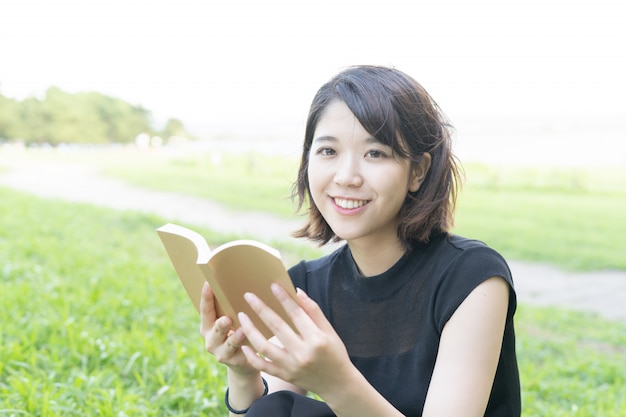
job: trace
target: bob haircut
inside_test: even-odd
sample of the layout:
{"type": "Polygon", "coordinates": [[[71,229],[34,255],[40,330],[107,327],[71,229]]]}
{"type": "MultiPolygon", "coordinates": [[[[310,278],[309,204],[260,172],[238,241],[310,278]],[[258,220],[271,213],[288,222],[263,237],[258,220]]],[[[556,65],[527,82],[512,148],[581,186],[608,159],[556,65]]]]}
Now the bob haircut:
{"type": "Polygon", "coordinates": [[[301,161],[296,182],[293,187],[293,196],[298,198],[298,212],[308,200],[307,220],[305,225],[294,233],[294,237],[304,237],[323,245],[331,241],[341,240],[329,226],[312,200],[308,178],[308,165],[310,149],[317,124],[331,102],[343,101],[365,129],[380,142],[391,147],[395,156],[410,160],[413,168],[421,162],[424,153],[431,154],[431,166],[418,190],[407,194],[399,213],[398,237],[405,246],[409,247],[412,242],[427,243],[432,235],[438,233],[448,233],[453,224],[453,215],[460,178],[460,168],[451,150],[451,126],[435,102],[421,85],[411,77],[396,69],[376,66],[354,66],[342,71],[321,87],[313,99],[307,119],[301,161]]]}

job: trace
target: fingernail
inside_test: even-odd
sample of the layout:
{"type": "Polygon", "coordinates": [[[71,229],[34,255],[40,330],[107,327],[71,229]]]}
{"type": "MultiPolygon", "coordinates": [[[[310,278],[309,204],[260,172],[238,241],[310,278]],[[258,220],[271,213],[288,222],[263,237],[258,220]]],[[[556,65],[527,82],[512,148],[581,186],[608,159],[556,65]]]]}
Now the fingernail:
{"type": "Polygon", "coordinates": [[[280,295],[283,293],[283,289],[282,288],[279,284],[275,283],[271,284],[271,289],[274,295],[280,295]]]}
{"type": "Polygon", "coordinates": [[[244,299],[252,306],[253,306],[258,304],[258,299],[255,294],[248,292],[244,294],[244,299]]]}
{"type": "Polygon", "coordinates": [[[249,318],[248,317],[245,313],[241,312],[239,312],[238,315],[238,317],[240,324],[249,324],[250,322],[249,318]]]}

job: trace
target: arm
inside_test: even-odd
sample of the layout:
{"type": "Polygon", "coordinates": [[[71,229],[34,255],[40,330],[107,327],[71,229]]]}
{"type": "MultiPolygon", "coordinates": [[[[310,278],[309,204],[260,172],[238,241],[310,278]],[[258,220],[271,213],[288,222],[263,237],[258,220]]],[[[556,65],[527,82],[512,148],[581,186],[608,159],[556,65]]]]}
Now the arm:
{"type": "MultiPolygon", "coordinates": [[[[216,313],[213,293],[208,283],[203,285],[200,307],[201,320],[200,331],[205,340],[205,347],[208,352],[212,353],[219,362],[227,366],[228,370],[229,403],[234,409],[241,410],[247,409],[255,401],[262,396],[265,388],[262,381],[260,372],[252,367],[247,361],[241,350],[241,346],[245,340],[245,333],[240,329],[232,329],[232,319],[228,317],[216,317],[216,313]]],[[[277,378],[265,376],[271,391],[294,388],[277,378]]],[[[231,417],[237,416],[231,413],[231,417]]]]}
{"type": "Polygon", "coordinates": [[[474,289],[457,309],[445,326],[443,330],[436,362],[425,403],[423,417],[484,416],[500,354],[509,300],[509,287],[501,277],[491,277],[474,289]]]}
{"type": "MultiPolygon", "coordinates": [[[[298,291],[299,304],[294,303],[284,292],[276,291],[276,295],[282,302],[298,329],[297,335],[256,297],[248,297],[253,308],[282,342],[285,347],[269,344],[244,315],[240,315],[240,322],[254,349],[247,346],[242,348],[251,365],[264,372],[294,383],[316,393],[328,404],[338,417],[371,415],[382,416],[401,416],[400,412],[376,391],[350,361],[344,346],[317,305],[302,292],[298,291]],[[255,352],[261,353],[265,358],[258,356],[255,352]]],[[[426,400],[423,417],[483,416],[486,408],[499,358],[508,305],[509,287],[502,278],[492,277],[475,288],[459,307],[445,326],[441,338],[438,355],[426,400]]]]}

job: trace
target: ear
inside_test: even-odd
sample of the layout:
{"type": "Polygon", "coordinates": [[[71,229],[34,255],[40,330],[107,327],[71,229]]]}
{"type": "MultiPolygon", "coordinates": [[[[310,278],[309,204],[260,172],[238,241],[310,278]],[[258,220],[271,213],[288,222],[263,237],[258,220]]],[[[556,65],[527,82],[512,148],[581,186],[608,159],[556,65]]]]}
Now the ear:
{"type": "Polygon", "coordinates": [[[430,168],[431,164],[431,156],[429,153],[425,152],[422,157],[422,160],[418,164],[413,167],[409,184],[409,192],[415,192],[419,189],[425,178],[430,168]]]}

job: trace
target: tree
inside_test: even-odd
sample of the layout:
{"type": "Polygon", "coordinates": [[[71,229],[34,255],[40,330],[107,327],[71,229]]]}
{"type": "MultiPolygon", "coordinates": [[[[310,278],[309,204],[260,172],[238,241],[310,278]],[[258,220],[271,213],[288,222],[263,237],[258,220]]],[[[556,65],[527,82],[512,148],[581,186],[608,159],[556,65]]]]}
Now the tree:
{"type": "MultiPolygon", "coordinates": [[[[137,135],[141,133],[155,134],[152,124],[151,113],[142,107],[133,105],[123,100],[94,92],[71,94],[56,87],[51,87],[47,90],[43,101],[33,97],[18,101],[0,95],[0,138],[11,139],[22,139],[28,144],[37,144],[48,143],[54,145],[65,143],[132,143],[137,135]]],[[[168,125],[171,132],[178,134],[184,133],[182,122],[176,119],[171,119],[168,125]]]]}
{"type": "Polygon", "coordinates": [[[0,94],[0,140],[17,137],[18,115],[18,104],[15,100],[7,98],[0,94]]]}
{"type": "Polygon", "coordinates": [[[105,96],[99,93],[87,93],[85,98],[93,112],[99,115],[100,120],[105,126],[105,136],[108,143],[131,143],[139,133],[145,132],[152,133],[153,129],[151,126],[151,115],[149,111],[139,106],[134,106],[120,99],[105,96]]]}
{"type": "Polygon", "coordinates": [[[172,137],[176,137],[189,138],[190,135],[186,132],[182,121],[176,118],[170,118],[167,122],[161,134],[166,140],[172,137]]]}

